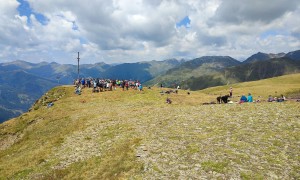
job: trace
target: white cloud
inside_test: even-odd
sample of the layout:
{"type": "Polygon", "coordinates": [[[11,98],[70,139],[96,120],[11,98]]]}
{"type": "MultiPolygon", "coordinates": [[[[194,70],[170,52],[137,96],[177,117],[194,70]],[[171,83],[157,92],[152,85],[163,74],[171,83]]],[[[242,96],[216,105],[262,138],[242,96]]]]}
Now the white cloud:
{"type": "Polygon", "coordinates": [[[99,0],[82,1],[78,0],[68,0],[64,1],[58,0],[27,0],[34,12],[44,15],[47,19],[47,24],[41,24],[37,16],[33,14],[29,17],[19,15],[17,8],[19,4],[16,0],[0,0],[0,49],[0,62],[10,60],[21,59],[34,62],[43,61],[56,61],[60,63],[71,63],[73,58],[75,62],[78,50],[82,55],[82,60],[91,63],[103,61],[108,63],[121,62],[129,62],[149,60],[162,60],[168,58],[194,58],[205,55],[229,55],[235,58],[244,59],[258,51],[269,52],[286,52],[299,49],[300,30],[299,26],[300,22],[299,18],[300,12],[299,2],[295,0],[287,2],[283,0],[266,1],[254,0],[243,0],[239,1],[227,0],[204,0],[200,1],[188,0],[115,0],[111,1],[99,0]],[[192,21],[187,29],[183,26],[177,28],[175,24],[187,16],[192,21]],[[29,25],[27,18],[31,20],[29,25]]]}
{"type": "Polygon", "coordinates": [[[279,18],[286,13],[290,11],[294,11],[299,5],[299,0],[289,0],[288,2],[285,0],[273,0],[272,2],[268,1],[254,0],[241,0],[237,1],[233,0],[227,0],[222,2],[222,3],[217,10],[215,16],[215,20],[220,21],[226,23],[240,23],[246,21],[261,21],[267,23],[271,22],[275,19],[279,18]]]}

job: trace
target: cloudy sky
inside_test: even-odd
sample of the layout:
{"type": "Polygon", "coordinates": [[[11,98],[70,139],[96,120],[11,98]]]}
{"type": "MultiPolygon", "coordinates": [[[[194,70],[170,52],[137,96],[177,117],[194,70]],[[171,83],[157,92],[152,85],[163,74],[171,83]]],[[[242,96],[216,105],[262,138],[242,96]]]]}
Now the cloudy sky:
{"type": "Polygon", "coordinates": [[[93,63],[100,62],[113,63],[158,60],[173,58],[180,58],[190,59],[207,55],[228,55],[239,60],[243,60],[257,52],[273,53],[288,52],[300,49],[300,0],[274,0],[270,1],[264,0],[176,0],[90,0],[86,1],[80,0],[0,0],[0,62],[7,62],[15,60],[23,60],[31,62],[52,61],[60,63],[76,64],[77,52],[80,52],[81,63],[93,63]]]}

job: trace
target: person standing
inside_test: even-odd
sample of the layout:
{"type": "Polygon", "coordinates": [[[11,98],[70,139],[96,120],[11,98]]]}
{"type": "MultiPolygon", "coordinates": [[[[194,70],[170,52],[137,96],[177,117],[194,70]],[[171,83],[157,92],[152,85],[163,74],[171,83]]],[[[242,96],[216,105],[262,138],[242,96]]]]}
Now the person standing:
{"type": "Polygon", "coordinates": [[[140,92],[141,90],[142,92],[143,88],[142,83],[141,85],[140,83],[138,88],[140,92]]]}
{"type": "Polygon", "coordinates": [[[232,90],[233,92],[232,87],[230,87],[229,94],[230,97],[232,97],[232,92],[233,94],[232,90]]]}
{"type": "Polygon", "coordinates": [[[85,86],[85,79],[83,77],[81,81],[82,88],[86,87],[85,86]]]}
{"type": "Polygon", "coordinates": [[[129,83],[126,79],[125,84],[126,89],[128,92],[129,87],[129,83]]]}
{"type": "Polygon", "coordinates": [[[124,92],[125,84],[125,80],[123,80],[121,84],[122,89],[124,92]]]}

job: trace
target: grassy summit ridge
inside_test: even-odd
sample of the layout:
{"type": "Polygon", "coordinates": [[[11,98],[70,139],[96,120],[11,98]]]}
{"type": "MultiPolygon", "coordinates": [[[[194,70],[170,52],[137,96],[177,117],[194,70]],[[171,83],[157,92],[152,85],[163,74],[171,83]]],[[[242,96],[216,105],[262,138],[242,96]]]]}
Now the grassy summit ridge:
{"type": "MultiPolygon", "coordinates": [[[[122,92],[119,88],[114,92],[91,93],[91,89],[84,89],[82,95],[78,96],[73,93],[73,87],[67,86],[60,86],[52,89],[34,106],[31,111],[0,125],[0,179],[141,179],[186,179],[190,178],[221,179],[300,179],[299,169],[300,165],[299,153],[300,143],[300,103],[295,102],[273,103],[229,104],[203,106],[203,102],[215,101],[215,97],[220,94],[227,94],[229,86],[221,86],[199,91],[193,91],[188,96],[186,91],[179,90],[179,94],[160,95],[161,89],[146,89],[142,92],[131,90],[122,92]],[[42,105],[49,100],[54,101],[54,106],[48,108],[42,105]],[[172,98],[173,104],[165,104],[166,97],[172,98]]],[[[259,81],[235,84],[233,86],[235,96],[251,92],[256,98],[266,99],[268,95],[294,94],[300,91],[300,74],[296,74],[259,81]]]]}

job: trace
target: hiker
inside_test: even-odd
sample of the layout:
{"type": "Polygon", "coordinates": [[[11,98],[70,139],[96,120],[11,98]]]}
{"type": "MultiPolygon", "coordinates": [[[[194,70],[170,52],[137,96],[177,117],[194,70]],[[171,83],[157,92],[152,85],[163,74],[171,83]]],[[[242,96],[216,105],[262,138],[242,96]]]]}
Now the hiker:
{"type": "Polygon", "coordinates": [[[103,91],[103,87],[102,83],[100,79],[97,79],[96,81],[97,85],[97,89],[101,92],[103,91]]]}
{"type": "Polygon", "coordinates": [[[112,80],[112,89],[115,90],[116,90],[116,80],[112,80]]]}
{"type": "Polygon", "coordinates": [[[232,90],[233,92],[232,87],[230,87],[229,94],[230,97],[232,97],[232,90]]]}
{"type": "Polygon", "coordinates": [[[82,88],[86,87],[85,86],[85,79],[83,77],[81,81],[82,88]]]}
{"type": "Polygon", "coordinates": [[[75,90],[75,94],[81,95],[81,87],[79,86],[77,86],[75,90]]]}
{"type": "Polygon", "coordinates": [[[140,92],[141,90],[142,92],[143,87],[142,84],[139,84],[139,88],[138,86],[140,92]]]}
{"type": "Polygon", "coordinates": [[[239,101],[240,104],[246,102],[247,102],[247,97],[244,95],[242,95],[240,99],[240,103],[239,101]]]}
{"type": "Polygon", "coordinates": [[[269,94],[268,101],[269,102],[273,102],[274,100],[274,98],[270,95],[269,94]]]}
{"type": "Polygon", "coordinates": [[[125,83],[126,90],[128,91],[129,87],[129,82],[127,80],[125,83]]]}
{"type": "Polygon", "coordinates": [[[166,101],[167,104],[171,104],[172,102],[170,98],[167,98],[166,101]]]}
{"type": "Polygon", "coordinates": [[[141,85],[138,80],[137,82],[136,80],[135,84],[134,89],[139,89],[140,91],[139,86],[141,85]]]}
{"type": "Polygon", "coordinates": [[[95,79],[93,81],[93,91],[91,92],[97,92],[98,88],[97,90],[97,83],[95,79]]]}
{"type": "Polygon", "coordinates": [[[122,90],[124,91],[125,85],[125,81],[124,79],[121,83],[122,90]]]}
{"type": "Polygon", "coordinates": [[[252,93],[248,93],[247,102],[253,102],[253,98],[251,94],[252,93]]]}
{"type": "Polygon", "coordinates": [[[75,83],[74,81],[74,84],[76,87],[80,84],[79,79],[76,79],[75,83]]]}
{"type": "Polygon", "coordinates": [[[112,91],[113,89],[112,81],[110,80],[108,80],[107,84],[109,91],[112,91]]]}
{"type": "Polygon", "coordinates": [[[91,80],[89,79],[87,79],[86,83],[88,88],[92,87],[91,86],[91,80]]]}
{"type": "Polygon", "coordinates": [[[285,95],[284,97],[282,93],[281,96],[281,97],[277,99],[277,102],[282,102],[286,100],[285,95]]]}

